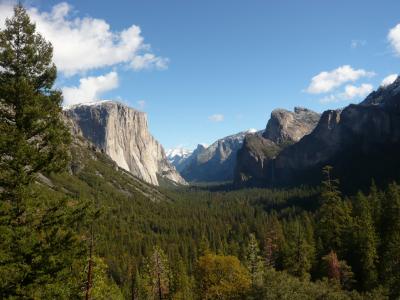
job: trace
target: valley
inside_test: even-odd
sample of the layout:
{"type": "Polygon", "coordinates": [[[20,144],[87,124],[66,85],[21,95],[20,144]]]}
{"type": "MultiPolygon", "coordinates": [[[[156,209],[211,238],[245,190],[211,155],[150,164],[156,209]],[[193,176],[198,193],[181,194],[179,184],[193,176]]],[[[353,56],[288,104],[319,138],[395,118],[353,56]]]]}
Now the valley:
{"type": "MultiPolygon", "coordinates": [[[[201,20],[199,28],[177,22],[180,17],[196,18],[198,11],[181,3],[186,12],[171,18],[175,8],[165,7],[162,15],[152,8],[140,18],[157,41],[163,42],[172,59],[157,54],[158,49],[145,42],[140,27],[135,25],[114,29],[105,20],[82,14],[66,2],[47,7],[48,3],[0,3],[0,299],[171,300],[267,300],[290,299],[353,300],[400,299],[400,76],[391,73],[373,88],[372,79],[378,73],[345,65],[313,75],[308,86],[297,93],[298,103],[287,100],[292,90],[305,85],[298,77],[309,76],[317,63],[328,63],[315,55],[294,61],[292,55],[281,57],[290,47],[265,28],[283,31],[289,26],[313,36],[307,20],[295,24],[285,8],[285,26],[271,14],[258,20],[262,34],[252,38],[249,30],[238,36],[237,19],[244,28],[263,10],[249,4],[236,11],[233,26],[208,27],[213,11],[228,12],[237,4],[230,3],[223,9],[206,1],[207,22],[201,20]],[[203,41],[202,55],[217,49],[218,61],[200,60],[193,36],[203,41]],[[260,36],[273,39],[262,52],[262,59],[257,58],[260,36]],[[190,32],[190,39],[170,41],[176,30],[190,32]],[[169,27],[157,22],[146,23],[146,16],[161,18],[168,15],[169,27]],[[164,149],[164,145],[198,145],[192,149],[181,147],[164,149]],[[227,46],[232,34],[230,27],[235,27],[234,47],[227,46]],[[207,27],[207,37],[191,33],[207,27]],[[260,80],[261,84],[255,100],[250,96],[260,80]],[[128,94],[123,88],[111,94],[121,84],[129,85],[128,94]],[[235,63],[223,61],[234,52],[235,63]],[[317,105],[308,100],[324,95],[317,105]],[[175,44],[180,44],[179,55],[174,55],[175,44]],[[213,67],[204,74],[202,67],[209,64],[213,67]],[[260,67],[267,58],[272,67],[260,67]],[[258,77],[254,72],[262,70],[268,73],[258,77]],[[282,66],[286,64],[291,66],[283,75],[282,66]],[[275,21],[274,26],[265,26],[270,19],[275,21]],[[251,49],[245,56],[240,47],[251,49]],[[326,102],[337,108],[327,109],[326,102]],[[309,109],[299,104],[311,104],[309,109]],[[279,69],[274,63],[280,59],[279,69]]],[[[105,16],[116,10],[119,22],[122,14],[146,11],[147,3],[118,2],[105,16]]],[[[388,42],[400,54],[400,27],[399,23],[388,32],[388,42]]],[[[362,58],[361,47],[369,47],[368,41],[352,39],[350,49],[362,58]]],[[[324,43],[314,38],[297,44],[297,48],[324,43]]],[[[318,25],[326,29],[325,20],[333,33],[339,26],[324,19],[318,25]]],[[[336,11],[319,7],[319,12],[327,18],[336,11]]],[[[379,56],[378,66],[395,65],[387,63],[385,54],[379,56]]],[[[335,48],[328,53],[330,62],[339,51],[335,48]]],[[[369,53],[364,61],[370,68],[370,58],[378,55],[369,53]]],[[[105,3],[85,8],[102,10],[105,3]]],[[[272,4],[260,4],[260,8],[269,8],[272,4]]]]}

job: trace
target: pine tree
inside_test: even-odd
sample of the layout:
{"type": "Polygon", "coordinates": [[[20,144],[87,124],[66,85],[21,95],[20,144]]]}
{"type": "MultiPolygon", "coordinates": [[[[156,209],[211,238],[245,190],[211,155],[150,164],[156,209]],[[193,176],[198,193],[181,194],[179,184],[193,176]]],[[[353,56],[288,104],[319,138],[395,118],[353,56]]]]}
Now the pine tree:
{"type": "Polygon", "coordinates": [[[289,223],[285,232],[286,236],[286,241],[284,255],[284,268],[289,271],[293,275],[303,278],[309,277],[309,273],[312,266],[315,250],[313,246],[307,240],[306,234],[304,229],[302,225],[298,219],[289,223]]]}
{"type": "Polygon", "coordinates": [[[145,278],[146,284],[146,288],[148,295],[151,299],[162,300],[167,298],[170,292],[170,278],[171,274],[169,263],[167,258],[163,250],[159,247],[154,247],[151,255],[148,259],[146,270],[145,278]]]}
{"type": "Polygon", "coordinates": [[[265,262],[266,268],[275,268],[282,265],[281,253],[285,243],[285,239],[282,228],[281,224],[276,216],[277,215],[272,215],[268,221],[266,230],[265,241],[265,248],[264,252],[265,262]]]}
{"type": "Polygon", "coordinates": [[[174,269],[173,284],[174,288],[173,299],[186,299],[188,300],[193,299],[192,286],[191,279],[188,275],[185,264],[184,263],[182,259],[178,259],[178,261],[175,268],[174,269]]]}
{"type": "Polygon", "coordinates": [[[378,259],[377,248],[377,236],[374,225],[371,206],[372,203],[368,203],[368,199],[363,194],[359,193],[355,200],[355,212],[356,214],[354,218],[352,233],[352,239],[354,256],[353,260],[356,266],[355,270],[357,275],[358,280],[364,290],[370,290],[374,288],[378,279],[377,268],[378,259]]]}
{"type": "Polygon", "coordinates": [[[41,35],[35,32],[35,25],[31,23],[26,11],[21,5],[17,5],[14,10],[14,15],[11,19],[7,19],[5,29],[0,32],[0,82],[0,166],[0,182],[3,189],[2,198],[15,203],[17,214],[22,214],[24,209],[23,200],[26,186],[33,182],[39,172],[61,171],[65,166],[68,158],[67,149],[70,140],[69,133],[61,118],[61,108],[62,96],[60,91],[51,89],[56,78],[56,68],[52,61],[52,55],[53,49],[50,43],[46,42],[41,35]]]}
{"type": "Polygon", "coordinates": [[[263,277],[263,263],[262,258],[260,255],[260,250],[257,239],[256,238],[254,234],[250,234],[250,239],[247,247],[246,260],[246,266],[250,274],[251,278],[252,285],[253,287],[257,287],[262,285],[263,277]]]}
{"type": "Polygon", "coordinates": [[[383,214],[382,223],[382,234],[381,257],[381,277],[383,278],[384,282],[389,289],[392,298],[397,299],[400,295],[400,187],[396,184],[391,184],[388,189],[386,196],[384,199],[382,207],[383,214]]]}
{"type": "Polygon", "coordinates": [[[326,166],[323,171],[326,178],[322,183],[321,201],[321,205],[317,213],[317,220],[318,224],[317,231],[317,237],[321,240],[323,253],[319,255],[323,255],[331,251],[339,252],[344,249],[345,234],[346,234],[348,227],[351,222],[350,207],[343,201],[338,186],[340,182],[336,179],[332,179],[332,167],[326,166]]]}
{"type": "Polygon", "coordinates": [[[65,167],[68,160],[69,133],[61,118],[61,107],[62,97],[61,92],[52,89],[56,76],[56,68],[52,61],[52,46],[39,34],[35,33],[35,27],[22,5],[17,5],[14,9],[14,16],[6,20],[4,30],[0,31],[0,217],[0,298],[51,298],[70,297],[73,287],[69,286],[68,273],[74,259],[80,257],[80,244],[73,230],[73,226],[83,213],[76,202],[73,206],[68,198],[48,198],[37,192],[34,184],[38,174],[59,171],[65,167]]]}

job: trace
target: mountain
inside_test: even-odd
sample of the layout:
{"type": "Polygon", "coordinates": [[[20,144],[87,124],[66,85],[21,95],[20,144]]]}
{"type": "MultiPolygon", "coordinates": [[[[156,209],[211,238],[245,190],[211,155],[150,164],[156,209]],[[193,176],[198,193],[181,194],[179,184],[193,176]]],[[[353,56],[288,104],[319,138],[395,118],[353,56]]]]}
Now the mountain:
{"type": "MultiPolygon", "coordinates": [[[[400,178],[400,160],[398,156],[400,148],[400,77],[390,85],[380,88],[372,93],[360,104],[352,104],[342,109],[325,111],[314,130],[294,144],[286,147],[275,155],[271,155],[269,160],[263,160],[248,167],[247,171],[251,174],[258,174],[257,183],[266,186],[283,186],[303,184],[318,184],[322,178],[322,168],[326,165],[332,165],[335,176],[341,179],[343,188],[352,189],[369,186],[373,179],[378,183],[383,183],[400,178]]],[[[238,160],[244,165],[251,153],[245,153],[238,160]]],[[[239,175],[236,182],[240,184],[244,181],[239,175]]],[[[260,146],[258,149],[267,149],[260,146]]]]}
{"type": "Polygon", "coordinates": [[[199,144],[192,154],[182,161],[176,166],[185,180],[192,182],[213,182],[232,181],[236,162],[237,151],[241,148],[244,139],[246,135],[257,133],[255,129],[251,129],[218,140],[208,147],[199,144]]]}
{"type": "Polygon", "coordinates": [[[400,148],[400,77],[389,86],[379,88],[358,105],[352,104],[341,110],[329,110],[324,112],[318,125],[313,132],[298,143],[282,152],[277,158],[272,169],[274,176],[267,179],[270,183],[282,185],[305,183],[316,183],[321,180],[321,168],[325,165],[333,166],[336,176],[342,179],[343,185],[350,181],[353,186],[363,187],[370,184],[372,179],[379,183],[399,178],[400,162],[398,155],[400,148]]]}
{"type": "Polygon", "coordinates": [[[291,145],[296,143],[313,130],[319,121],[320,115],[315,112],[305,108],[295,107],[293,112],[283,109],[277,109],[273,111],[263,134],[250,135],[246,137],[240,150],[238,151],[234,182],[237,186],[250,185],[263,185],[266,177],[269,170],[268,166],[282,150],[291,145]]]}
{"type": "Polygon", "coordinates": [[[116,162],[118,166],[128,171],[134,175],[148,183],[155,185],[160,185],[160,180],[178,184],[185,184],[184,180],[169,162],[163,148],[154,138],[148,130],[147,115],[118,102],[112,101],[103,101],[92,103],[80,104],[65,108],[64,111],[65,116],[72,121],[74,130],[80,133],[97,147],[101,149],[116,162]]]}
{"type": "Polygon", "coordinates": [[[179,173],[184,167],[188,157],[190,157],[193,152],[194,151],[182,148],[178,148],[174,149],[169,149],[166,151],[166,155],[168,159],[168,160],[177,170],[179,173]]]}

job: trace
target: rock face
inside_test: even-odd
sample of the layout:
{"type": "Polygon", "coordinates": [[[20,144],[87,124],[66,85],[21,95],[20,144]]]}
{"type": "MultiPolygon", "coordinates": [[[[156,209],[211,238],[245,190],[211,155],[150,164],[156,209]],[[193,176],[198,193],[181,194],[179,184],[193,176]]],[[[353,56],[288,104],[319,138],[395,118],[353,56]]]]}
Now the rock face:
{"type": "Polygon", "coordinates": [[[107,154],[122,168],[130,172],[134,175],[143,180],[154,185],[159,185],[159,179],[162,178],[175,183],[182,184],[186,183],[172,165],[168,162],[163,148],[154,138],[149,132],[147,122],[147,117],[145,113],[136,110],[120,103],[112,101],[103,101],[90,104],[82,104],[73,106],[64,110],[65,115],[74,123],[74,131],[80,131],[82,135],[107,154]]]}
{"type": "Polygon", "coordinates": [[[298,142],[302,137],[310,133],[315,127],[319,120],[320,115],[308,109],[299,107],[295,107],[293,112],[282,109],[277,109],[272,112],[265,131],[263,137],[272,141],[277,144],[298,142]]]}
{"type": "Polygon", "coordinates": [[[200,144],[193,152],[193,153],[177,166],[185,180],[193,182],[217,182],[230,181],[233,179],[236,160],[237,151],[242,147],[243,141],[246,135],[255,133],[255,130],[249,130],[220,139],[215,142],[207,148],[200,144]]]}
{"type": "MultiPolygon", "coordinates": [[[[265,186],[286,186],[302,184],[318,184],[322,179],[322,168],[326,165],[333,166],[334,176],[340,178],[342,188],[350,190],[356,187],[366,187],[370,185],[373,178],[377,184],[384,184],[391,180],[400,179],[400,160],[398,156],[400,148],[400,77],[395,82],[372,93],[362,102],[357,105],[352,104],[341,110],[329,110],[324,112],[314,130],[294,144],[287,146],[276,155],[271,155],[270,160],[255,164],[255,157],[262,161],[260,149],[266,149],[257,145],[258,153],[249,146],[250,151],[244,150],[241,159],[238,154],[238,160],[244,161],[248,165],[252,175],[258,179],[256,183],[265,186]],[[248,162],[250,156],[254,160],[248,162]]],[[[237,182],[242,183],[241,177],[237,176],[237,182]]],[[[244,147],[248,144],[245,140],[244,147]]]]}
{"type": "Polygon", "coordinates": [[[383,183],[387,180],[392,180],[400,176],[400,160],[398,156],[400,148],[400,79],[397,79],[394,83],[386,87],[382,87],[369,95],[366,99],[358,105],[350,105],[342,110],[331,110],[324,112],[315,130],[296,144],[286,149],[277,157],[270,171],[275,175],[267,178],[267,182],[277,185],[286,185],[304,183],[318,183],[321,179],[321,168],[326,165],[332,165],[336,175],[342,180],[342,184],[345,188],[352,189],[346,185],[361,186],[368,186],[372,180],[383,183]]]}
{"type": "Polygon", "coordinates": [[[295,107],[294,112],[282,109],[277,109],[272,112],[270,120],[268,121],[266,129],[262,135],[259,134],[247,136],[244,141],[243,146],[238,152],[234,183],[239,186],[248,185],[263,185],[266,179],[272,175],[268,173],[271,171],[270,165],[280,152],[288,146],[297,142],[312,131],[318,123],[320,116],[319,114],[305,108],[295,107]]]}

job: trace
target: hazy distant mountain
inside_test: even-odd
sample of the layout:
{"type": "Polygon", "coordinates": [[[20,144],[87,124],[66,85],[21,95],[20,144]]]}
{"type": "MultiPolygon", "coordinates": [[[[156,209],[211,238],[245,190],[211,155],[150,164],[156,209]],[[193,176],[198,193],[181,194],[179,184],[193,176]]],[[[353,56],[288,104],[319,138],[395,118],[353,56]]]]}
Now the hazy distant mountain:
{"type": "Polygon", "coordinates": [[[189,156],[175,164],[176,168],[187,181],[196,182],[212,182],[229,181],[233,179],[237,152],[242,146],[245,136],[251,134],[256,134],[257,130],[253,129],[222,138],[218,140],[208,147],[204,147],[203,145],[199,145],[189,156]]]}
{"type": "Polygon", "coordinates": [[[102,101],[100,102],[74,105],[65,109],[64,112],[69,119],[73,121],[74,125],[82,134],[86,138],[112,158],[120,167],[130,172],[139,178],[147,182],[155,185],[159,185],[159,179],[162,178],[175,183],[184,184],[186,183],[176,170],[169,162],[163,148],[154,138],[148,130],[147,115],[118,102],[110,101],[102,101]]]}
{"type": "Polygon", "coordinates": [[[187,161],[187,158],[190,157],[193,152],[193,150],[189,150],[184,148],[176,148],[174,149],[169,149],[166,151],[166,155],[169,161],[177,170],[179,173],[185,165],[185,161],[187,161]]]}

